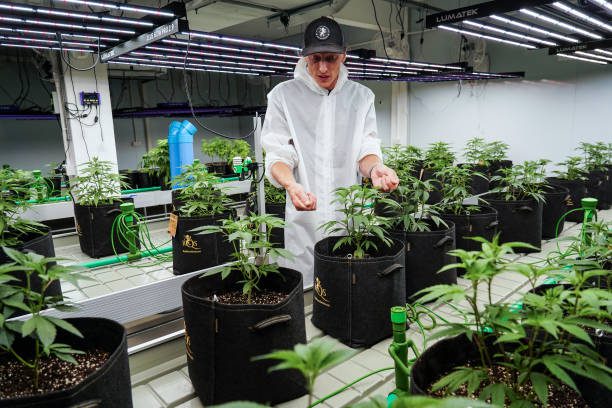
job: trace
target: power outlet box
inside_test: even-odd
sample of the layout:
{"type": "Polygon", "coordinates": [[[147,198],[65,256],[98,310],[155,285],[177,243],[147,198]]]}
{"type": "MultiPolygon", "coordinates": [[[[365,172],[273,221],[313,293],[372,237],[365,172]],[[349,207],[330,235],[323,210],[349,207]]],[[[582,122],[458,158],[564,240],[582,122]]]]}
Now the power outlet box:
{"type": "Polygon", "coordinates": [[[80,101],[82,106],[96,106],[100,105],[100,94],[97,92],[89,92],[81,91],[80,94],[80,101]]]}

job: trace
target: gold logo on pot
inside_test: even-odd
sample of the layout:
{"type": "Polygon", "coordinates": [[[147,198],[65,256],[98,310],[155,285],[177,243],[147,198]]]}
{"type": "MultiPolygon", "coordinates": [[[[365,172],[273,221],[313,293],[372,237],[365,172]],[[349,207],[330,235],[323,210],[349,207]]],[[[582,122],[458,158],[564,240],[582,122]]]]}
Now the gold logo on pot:
{"type": "Polygon", "coordinates": [[[182,252],[185,253],[201,253],[201,249],[198,245],[197,241],[194,240],[191,235],[187,234],[186,233],[182,241],[183,248],[182,252]]]}
{"type": "Polygon", "coordinates": [[[190,360],[194,360],[193,355],[191,348],[191,340],[189,335],[185,324],[184,323],[185,333],[185,340],[186,352],[187,356],[190,360]]]}
{"type": "Polygon", "coordinates": [[[323,286],[320,279],[317,277],[315,281],[314,290],[315,288],[315,295],[314,299],[319,303],[327,307],[330,307],[330,302],[327,298],[327,295],[326,290],[323,286]]]}

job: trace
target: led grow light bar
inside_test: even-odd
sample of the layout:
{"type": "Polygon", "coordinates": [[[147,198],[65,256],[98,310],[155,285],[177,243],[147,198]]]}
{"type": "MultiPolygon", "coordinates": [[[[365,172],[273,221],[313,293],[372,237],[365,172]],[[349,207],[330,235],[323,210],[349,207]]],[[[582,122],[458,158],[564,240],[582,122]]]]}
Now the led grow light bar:
{"type": "Polygon", "coordinates": [[[159,16],[170,17],[175,17],[175,14],[170,12],[158,10],[157,9],[130,5],[126,4],[120,4],[104,1],[73,0],[60,0],[60,2],[68,3],[91,6],[106,8],[113,10],[128,11],[159,16]]]}
{"type": "Polygon", "coordinates": [[[69,28],[82,30],[89,31],[110,32],[111,33],[131,35],[135,34],[136,32],[132,30],[128,30],[115,28],[107,28],[95,26],[74,24],[72,23],[64,23],[42,20],[33,19],[25,18],[21,18],[9,17],[0,15],[0,21],[5,21],[31,25],[36,26],[46,26],[64,28],[69,28]]]}
{"type": "Polygon", "coordinates": [[[494,41],[513,45],[518,46],[525,48],[532,49],[538,48],[530,44],[523,43],[505,39],[498,37],[491,36],[475,32],[448,26],[440,25],[437,27],[446,30],[464,34],[469,36],[473,36],[494,41]]]}
{"type": "MultiPolygon", "coordinates": [[[[160,68],[169,69],[183,69],[183,67],[169,66],[165,65],[155,64],[136,62],[122,62],[114,60],[110,60],[108,64],[127,65],[129,66],[134,65],[148,67],[160,68]]],[[[212,69],[188,67],[184,69],[191,71],[212,72],[243,75],[258,76],[258,73],[248,72],[232,71],[228,70],[212,69]]]]}
{"type": "Polygon", "coordinates": [[[10,4],[4,4],[0,3],[0,9],[38,14],[57,16],[79,19],[94,20],[101,22],[110,22],[122,24],[141,26],[154,26],[152,22],[109,16],[100,16],[90,13],[81,13],[72,11],[35,7],[17,6],[10,4]]]}
{"type": "Polygon", "coordinates": [[[221,65],[217,65],[194,63],[188,63],[169,61],[158,60],[142,58],[134,57],[129,57],[121,56],[116,58],[116,60],[129,61],[141,62],[159,64],[166,64],[174,66],[178,66],[180,68],[184,66],[199,67],[215,68],[220,69],[226,69],[244,71],[254,72],[269,73],[275,73],[276,71],[267,69],[255,68],[229,67],[221,65]]]}
{"type": "Polygon", "coordinates": [[[202,38],[210,40],[226,42],[231,43],[248,45],[280,49],[285,50],[289,50],[299,52],[302,50],[298,47],[281,44],[265,42],[254,40],[244,39],[236,37],[226,36],[207,33],[203,33],[191,31],[181,33],[181,34],[190,36],[198,38],[202,38]]]}
{"type": "Polygon", "coordinates": [[[577,51],[573,54],[575,54],[591,58],[600,59],[610,62],[612,62],[612,58],[587,52],[581,51],[577,51]]]}
{"type": "Polygon", "coordinates": [[[608,55],[612,56],[612,52],[611,51],[607,51],[602,49],[595,49],[594,51],[598,53],[605,54],[603,55],[608,55]]]}
{"type": "MultiPolygon", "coordinates": [[[[215,63],[224,63],[236,65],[252,66],[257,67],[266,67],[278,69],[283,70],[292,70],[292,67],[283,66],[266,64],[261,64],[250,62],[243,62],[224,60],[205,58],[189,57],[174,55],[169,55],[147,52],[135,51],[130,53],[130,55],[145,56],[164,59],[168,58],[183,61],[186,59],[191,61],[195,61],[215,63]]],[[[219,56],[222,58],[224,56],[219,56]]]]}
{"type": "Polygon", "coordinates": [[[588,0],[591,2],[595,3],[604,8],[610,11],[612,11],[612,3],[609,2],[605,0],[588,0]]]}
{"type": "MultiPolygon", "coordinates": [[[[26,42],[37,42],[49,44],[59,44],[58,40],[38,39],[36,38],[24,37],[6,36],[0,35],[0,39],[15,41],[26,42]]],[[[63,41],[62,39],[62,44],[61,48],[64,49],[63,43],[64,44],[77,46],[94,47],[98,47],[98,43],[86,43],[74,41],[63,41]]],[[[100,44],[100,48],[104,48],[102,44],[100,44]]]]}
{"type": "Polygon", "coordinates": [[[70,48],[62,47],[61,49],[58,47],[52,47],[40,45],[28,45],[22,44],[4,43],[0,43],[0,46],[12,47],[17,48],[27,48],[31,49],[50,50],[48,49],[59,51],[69,51],[82,52],[91,53],[96,52],[88,49],[74,48],[70,48]]]}
{"type": "Polygon", "coordinates": [[[568,5],[561,2],[556,2],[551,5],[556,8],[564,12],[572,15],[577,17],[582,20],[599,27],[604,29],[608,31],[612,31],[612,25],[606,23],[598,19],[588,15],[568,5]]]}
{"type": "Polygon", "coordinates": [[[583,61],[593,63],[605,65],[608,63],[594,59],[582,57],[578,57],[578,56],[560,53],[559,54],[555,54],[557,55],[566,58],[583,61]]]}
{"type": "Polygon", "coordinates": [[[526,30],[531,31],[559,39],[569,42],[574,43],[579,43],[580,41],[578,39],[547,30],[525,23],[519,20],[503,17],[496,15],[491,15],[490,18],[493,19],[522,28],[526,30]]]}
{"type": "Polygon", "coordinates": [[[512,31],[502,29],[492,26],[468,20],[464,20],[463,23],[483,30],[495,32],[509,36],[546,45],[553,46],[559,45],[558,44],[550,41],[545,40],[535,37],[522,34],[512,31]]]}
{"type": "Polygon", "coordinates": [[[563,22],[540,13],[527,9],[521,9],[520,12],[524,14],[528,15],[538,20],[545,21],[549,23],[586,36],[596,39],[602,39],[603,37],[599,35],[594,33],[577,27],[563,22]]]}
{"type": "Polygon", "coordinates": [[[60,33],[45,31],[33,30],[16,28],[6,27],[0,27],[0,31],[9,31],[19,33],[34,34],[50,36],[55,37],[59,34],[61,36],[89,39],[97,41],[99,37],[100,41],[109,41],[113,42],[120,41],[118,38],[101,36],[100,37],[96,36],[77,34],[60,33]]]}

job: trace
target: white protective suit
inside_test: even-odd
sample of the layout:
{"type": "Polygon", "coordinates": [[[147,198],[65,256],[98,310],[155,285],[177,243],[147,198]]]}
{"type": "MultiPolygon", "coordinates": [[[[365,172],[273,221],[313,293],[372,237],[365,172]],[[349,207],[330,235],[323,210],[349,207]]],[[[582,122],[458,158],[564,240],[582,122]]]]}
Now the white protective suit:
{"type": "Polygon", "coordinates": [[[317,198],[317,209],[313,211],[297,211],[288,196],[286,207],[285,248],[296,256],[292,261],[283,260],[282,265],[301,272],[304,277],[304,286],[311,286],[313,282],[314,245],[326,235],[319,227],[324,223],[341,216],[332,202],[335,198],[333,192],[336,188],[350,186],[359,182],[359,160],[370,154],[376,155],[383,160],[377,131],[373,92],[366,87],[348,79],[348,70],[342,65],[336,86],[331,92],[319,86],[307,71],[306,59],[302,58],[297,64],[294,73],[294,79],[278,84],[268,95],[268,105],[262,132],[262,144],[266,154],[265,172],[270,182],[277,187],[281,187],[271,175],[271,166],[278,162],[286,163],[292,169],[297,182],[303,186],[306,192],[312,192],[317,198]]]}

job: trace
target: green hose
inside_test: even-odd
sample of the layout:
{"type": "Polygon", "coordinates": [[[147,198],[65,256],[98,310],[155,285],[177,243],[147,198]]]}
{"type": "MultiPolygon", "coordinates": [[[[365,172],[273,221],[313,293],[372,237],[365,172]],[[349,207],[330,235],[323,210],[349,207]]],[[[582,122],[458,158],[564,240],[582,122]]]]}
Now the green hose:
{"type": "Polygon", "coordinates": [[[338,389],[331,393],[316,401],[308,407],[310,408],[314,407],[331,398],[344,391],[355,384],[363,380],[368,378],[377,373],[385,371],[394,370],[395,367],[388,367],[380,369],[371,372],[338,389]]]}
{"type": "Polygon", "coordinates": [[[124,194],[128,194],[144,192],[155,191],[160,191],[162,187],[158,186],[154,186],[156,187],[150,187],[134,189],[122,190],[121,192],[122,196],[124,194]]]}
{"type": "Polygon", "coordinates": [[[148,250],[140,251],[138,255],[118,255],[113,258],[100,259],[100,260],[78,264],[84,268],[95,268],[136,260],[152,256],[153,257],[158,256],[156,255],[172,252],[172,246],[167,247],[156,248],[153,250],[148,250]]]}

